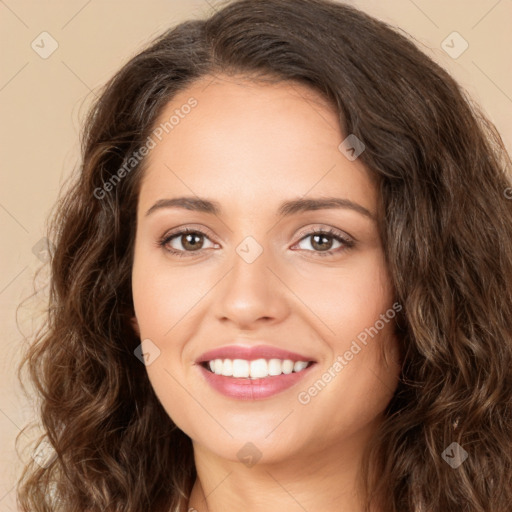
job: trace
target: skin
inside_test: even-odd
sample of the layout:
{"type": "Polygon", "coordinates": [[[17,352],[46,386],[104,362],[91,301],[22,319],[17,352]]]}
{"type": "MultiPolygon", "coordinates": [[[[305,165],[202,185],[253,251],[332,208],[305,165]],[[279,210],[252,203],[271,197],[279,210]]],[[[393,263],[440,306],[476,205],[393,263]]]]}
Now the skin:
{"type": "Polygon", "coordinates": [[[307,405],[299,402],[298,393],[309,389],[349,348],[358,335],[393,307],[393,295],[376,221],[348,208],[314,210],[281,218],[276,214],[280,202],[291,199],[333,196],[351,200],[376,215],[377,193],[361,160],[350,161],[337,147],[344,139],[336,112],[315,92],[305,86],[291,82],[269,85],[223,75],[201,79],[173,98],[157,123],[165,121],[193,96],[199,104],[151,150],[140,189],[133,271],[134,326],[142,340],[150,339],[161,352],[146,368],[153,388],[171,419],[192,439],[198,476],[188,506],[200,512],[285,510],[291,512],[362,511],[360,484],[356,477],[363,452],[397,386],[400,366],[392,322],[387,323],[307,405]],[[313,356],[317,365],[296,386],[263,400],[239,400],[221,395],[206,383],[195,361],[205,351],[229,344],[255,345],[261,342],[313,356]],[[145,214],[160,199],[195,195],[219,202],[223,211],[217,215],[177,208],[162,208],[145,214]],[[195,241],[200,250],[191,250],[184,235],[176,237],[166,246],[188,252],[183,258],[170,254],[157,241],[175,228],[188,227],[208,232],[195,241]],[[308,229],[333,230],[357,242],[349,249],[330,237],[319,247],[311,236],[299,236],[308,229]],[[248,235],[255,239],[263,252],[249,264],[235,250],[248,235]],[[257,447],[262,457],[250,468],[236,454],[248,441],[257,447]],[[322,257],[322,248],[336,252],[322,257]]]}

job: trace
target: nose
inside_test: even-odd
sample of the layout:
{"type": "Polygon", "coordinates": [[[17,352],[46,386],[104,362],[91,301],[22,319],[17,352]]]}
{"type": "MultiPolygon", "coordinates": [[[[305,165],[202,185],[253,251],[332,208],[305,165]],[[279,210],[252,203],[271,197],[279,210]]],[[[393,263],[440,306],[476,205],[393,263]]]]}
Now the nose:
{"type": "Polygon", "coordinates": [[[215,295],[214,305],[216,318],[225,323],[232,322],[237,330],[253,330],[262,324],[269,325],[283,321],[289,313],[286,287],[283,283],[283,278],[273,264],[267,250],[264,251],[252,261],[236,252],[231,260],[232,266],[218,286],[215,295]]]}

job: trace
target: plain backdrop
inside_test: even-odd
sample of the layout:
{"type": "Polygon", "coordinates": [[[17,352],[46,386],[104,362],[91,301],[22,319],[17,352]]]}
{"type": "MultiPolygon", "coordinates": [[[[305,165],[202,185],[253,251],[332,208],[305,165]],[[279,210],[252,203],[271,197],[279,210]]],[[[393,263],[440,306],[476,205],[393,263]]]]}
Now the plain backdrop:
{"type": "MultiPolygon", "coordinates": [[[[64,1],[0,0],[0,117],[1,121],[0,144],[1,183],[0,192],[1,259],[0,280],[1,355],[0,360],[0,512],[16,511],[15,485],[22,466],[15,449],[14,441],[21,428],[36,418],[35,405],[23,395],[15,372],[25,340],[40,322],[46,296],[44,264],[47,258],[45,235],[45,220],[56,200],[60,187],[79,162],[79,134],[84,114],[97,93],[97,89],[146,43],[159,33],[185,19],[203,17],[212,12],[216,5],[215,0],[152,0],[148,1],[120,0],[70,0],[64,1]],[[36,284],[43,290],[20,307],[16,321],[16,307],[33,292],[35,271],[44,267],[36,284]]],[[[512,151],[512,74],[509,50],[512,46],[512,0],[359,0],[348,2],[412,35],[422,49],[451,73],[483,108],[500,132],[508,150],[512,151]]],[[[38,431],[25,433],[20,441],[20,449],[38,431]]],[[[30,458],[31,454],[27,447],[21,456],[30,458]]]]}

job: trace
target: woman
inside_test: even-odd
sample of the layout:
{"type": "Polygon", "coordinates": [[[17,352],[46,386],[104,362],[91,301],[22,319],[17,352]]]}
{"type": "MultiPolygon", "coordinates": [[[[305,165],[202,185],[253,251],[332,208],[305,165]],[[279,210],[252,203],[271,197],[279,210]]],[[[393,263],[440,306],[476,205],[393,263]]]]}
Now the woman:
{"type": "Polygon", "coordinates": [[[17,491],[24,510],[100,511],[187,511],[276,510],[404,512],[506,511],[512,501],[512,406],[512,215],[510,161],[498,133],[451,77],[394,29],[349,6],[322,0],[237,0],[204,21],[188,21],[166,32],[127,64],[109,81],[86,121],[81,172],[59,203],[51,235],[55,243],[48,322],[25,357],[42,398],[41,416],[53,454],[50,462],[29,464],[17,491]]]}

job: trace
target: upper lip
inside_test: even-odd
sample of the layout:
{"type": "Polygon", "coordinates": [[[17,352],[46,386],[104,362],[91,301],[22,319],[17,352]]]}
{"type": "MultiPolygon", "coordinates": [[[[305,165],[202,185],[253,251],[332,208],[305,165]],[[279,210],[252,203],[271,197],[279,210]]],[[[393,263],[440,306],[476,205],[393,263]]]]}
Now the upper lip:
{"type": "Polygon", "coordinates": [[[306,361],[304,362],[315,361],[312,357],[281,349],[274,346],[261,344],[256,346],[246,346],[245,345],[228,345],[205,352],[195,362],[199,364],[217,359],[243,359],[247,360],[264,359],[288,359],[294,361],[306,361]]]}

